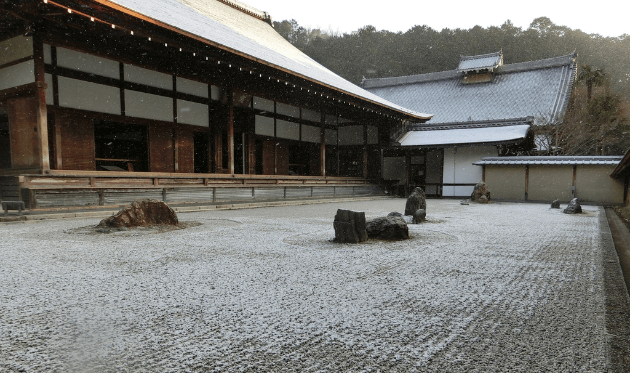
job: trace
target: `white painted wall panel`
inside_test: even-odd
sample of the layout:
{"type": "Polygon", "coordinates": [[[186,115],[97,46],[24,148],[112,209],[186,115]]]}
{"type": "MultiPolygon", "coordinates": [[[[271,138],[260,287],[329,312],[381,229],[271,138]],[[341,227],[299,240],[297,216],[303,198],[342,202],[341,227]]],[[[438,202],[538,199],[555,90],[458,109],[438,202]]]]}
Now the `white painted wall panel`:
{"type": "Polygon", "coordinates": [[[300,109],[297,107],[290,105],[278,102],[276,104],[276,113],[279,114],[288,116],[296,118],[300,118],[300,109]]]}
{"type": "Polygon", "coordinates": [[[367,126],[367,143],[371,145],[374,144],[378,144],[378,128],[375,126],[367,126]]]}
{"type": "Polygon", "coordinates": [[[317,143],[321,143],[321,136],[320,127],[306,125],[302,125],[302,127],[301,140],[306,142],[317,143]]]}
{"type": "Polygon", "coordinates": [[[339,145],[364,145],[364,139],[363,126],[359,125],[355,125],[353,126],[347,126],[339,128],[339,145]]]}
{"type": "Polygon", "coordinates": [[[177,104],[178,115],[177,119],[178,123],[200,126],[205,127],[209,127],[209,112],[208,105],[177,99],[177,104]]]}
{"type": "Polygon", "coordinates": [[[213,85],[211,87],[211,99],[217,101],[219,101],[220,100],[223,93],[223,89],[220,87],[213,85]]]}
{"type": "Polygon", "coordinates": [[[273,113],[275,109],[274,105],[274,101],[255,96],[253,98],[253,106],[255,109],[262,110],[273,113]]]}
{"type": "Polygon", "coordinates": [[[34,60],[30,60],[17,64],[6,67],[0,70],[0,90],[20,86],[26,84],[35,82],[34,67],[34,60]]]}
{"type": "Polygon", "coordinates": [[[137,117],[172,122],[173,120],[173,102],[172,98],[135,91],[129,90],[125,90],[125,110],[127,116],[137,117]]]}
{"type": "Polygon", "coordinates": [[[115,79],[120,79],[119,62],[96,56],[64,48],[57,47],[57,64],[58,66],[115,79]]]}
{"type": "Polygon", "coordinates": [[[172,75],[170,75],[151,70],[146,69],[132,65],[126,64],[124,66],[124,77],[125,81],[135,83],[142,84],[158,88],[169,90],[173,90],[173,80],[172,75]]]}
{"type": "Polygon", "coordinates": [[[43,53],[44,51],[44,63],[47,64],[52,64],[52,58],[51,45],[47,44],[44,44],[43,53]]]}
{"type": "Polygon", "coordinates": [[[272,137],[275,135],[274,130],[275,123],[274,118],[259,115],[255,115],[255,134],[264,136],[268,136],[272,137]]]}
{"type": "MultiPolygon", "coordinates": [[[[483,171],[482,167],[471,164],[478,161],[483,157],[498,156],[498,152],[495,146],[476,146],[472,147],[452,148],[444,148],[443,184],[464,184],[477,183],[482,181],[483,171]]],[[[472,193],[473,187],[448,186],[444,186],[443,191],[443,196],[468,196],[472,193]]]]}
{"type": "Polygon", "coordinates": [[[282,120],[276,120],[276,137],[281,138],[295,140],[299,140],[300,124],[282,120]]]}
{"type": "Polygon", "coordinates": [[[58,76],[59,94],[59,106],[64,107],[120,115],[121,111],[120,92],[119,88],[79,80],[58,76]]]}
{"type": "Polygon", "coordinates": [[[22,58],[28,57],[33,55],[33,42],[31,37],[19,36],[0,42],[0,66],[10,62],[15,61],[22,58]]]}
{"type": "Polygon", "coordinates": [[[327,125],[331,125],[335,126],[338,125],[337,118],[336,116],[330,115],[326,115],[325,118],[325,122],[327,125]]]}
{"type": "Polygon", "coordinates": [[[325,137],[325,141],[326,145],[336,146],[337,145],[338,135],[338,131],[336,130],[326,129],[325,137]]]}
{"type": "Polygon", "coordinates": [[[46,104],[49,105],[53,105],[54,103],[53,88],[53,78],[51,74],[45,74],[45,81],[47,85],[46,92],[46,104]]]}
{"type": "Polygon", "coordinates": [[[302,109],[302,119],[307,120],[318,123],[322,122],[321,121],[321,113],[319,112],[307,109],[302,109]]]}
{"type": "Polygon", "coordinates": [[[208,85],[204,83],[199,82],[183,78],[177,77],[176,80],[176,87],[178,92],[180,92],[200,97],[208,98],[209,96],[208,89],[208,85]]]}

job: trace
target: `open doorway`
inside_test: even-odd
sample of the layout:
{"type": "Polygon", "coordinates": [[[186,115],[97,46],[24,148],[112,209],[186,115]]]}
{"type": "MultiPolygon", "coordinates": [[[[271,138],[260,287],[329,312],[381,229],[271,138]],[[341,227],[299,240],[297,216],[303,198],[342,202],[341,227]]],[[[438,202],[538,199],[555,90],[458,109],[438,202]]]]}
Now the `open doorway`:
{"type": "Polygon", "coordinates": [[[211,173],[212,167],[210,155],[212,154],[211,149],[211,138],[209,132],[194,132],[194,173],[211,173]]]}
{"type": "Polygon", "coordinates": [[[97,170],[140,172],[148,171],[148,146],[147,127],[143,125],[128,124],[115,122],[97,122],[94,127],[95,147],[95,158],[97,170]]]}

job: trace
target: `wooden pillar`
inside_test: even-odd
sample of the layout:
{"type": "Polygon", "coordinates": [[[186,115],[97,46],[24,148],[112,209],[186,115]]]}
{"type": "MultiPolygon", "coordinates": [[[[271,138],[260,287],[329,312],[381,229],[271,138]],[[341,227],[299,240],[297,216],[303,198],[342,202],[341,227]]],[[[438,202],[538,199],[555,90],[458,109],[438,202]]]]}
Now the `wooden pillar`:
{"type": "Polygon", "coordinates": [[[227,126],[227,135],[228,157],[228,166],[229,174],[234,174],[235,170],[234,138],[234,100],[233,89],[231,86],[228,88],[227,95],[228,100],[227,105],[228,105],[227,126]]]}
{"type": "Polygon", "coordinates": [[[482,165],[482,182],[486,183],[485,182],[486,176],[486,165],[482,165]]]}
{"type": "Polygon", "coordinates": [[[325,118],[325,114],[324,110],[321,111],[320,128],[320,140],[321,138],[320,147],[320,170],[319,175],[325,177],[326,175],[326,159],[325,155],[326,151],[326,137],[325,118]]]}
{"type": "Polygon", "coordinates": [[[63,169],[62,144],[61,139],[61,122],[60,115],[54,115],[54,122],[55,120],[54,126],[55,134],[54,132],[55,147],[56,167],[59,171],[63,169]]]}
{"type": "Polygon", "coordinates": [[[577,169],[577,165],[573,165],[573,169],[572,184],[572,196],[573,198],[577,198],[576,183],[577,169]]]}
{"type": "Polygon", "coordinates": [[[407,151],[405,155],[405,197],[407,197],[410,193],[410,183],[411,161],[411,157],[408,151],[407,151]]]}
{"type": "Polygon", "coordinates": [[[362,165],[362,174],[363,178],[367,178],[368,172],[368,164],[367,133],[367,126],[365,123],[363,126],[363,144],[362,165]]]}
{"type": "Polygon", "coordinates": [[[50,170],[47,115],[46,96],[45,70],[44,59],[44,46],[41,37],[36,33],[33,37],[34,67],[35,79],[37,86],[37,105],[36,122],[38,157],[37,162],[43,173],[50,170]]]}

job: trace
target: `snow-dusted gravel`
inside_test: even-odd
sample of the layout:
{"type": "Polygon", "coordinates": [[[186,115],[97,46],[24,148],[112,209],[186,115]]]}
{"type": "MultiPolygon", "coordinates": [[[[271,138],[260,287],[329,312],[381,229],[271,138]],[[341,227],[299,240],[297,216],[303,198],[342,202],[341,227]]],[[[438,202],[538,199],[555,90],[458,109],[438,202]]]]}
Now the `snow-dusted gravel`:
{"type": "Polygon", "coordinates": [[[501,203],[465,206],[454,200],[428,200],[428,223],[409,226],[412,239],[401,242],[370,241],[365,244],[335,244],[332,223],[337,207],[365,211],[368,218],[404,210],[405,199],[181,214],[179,220],[201,222],[200,226],[163,233],[133,232],[91,235],[78,228],[96,224],[98,220],[49,221],[0,225],[0,371],[89,372],[269,371],[274,372],[475,372],[564,372],[606,372],[610,368],[609,335],[606,326],[606,300],[598,207],[584,206],[585,215],[566,215],[545,205],[501,203]]]}

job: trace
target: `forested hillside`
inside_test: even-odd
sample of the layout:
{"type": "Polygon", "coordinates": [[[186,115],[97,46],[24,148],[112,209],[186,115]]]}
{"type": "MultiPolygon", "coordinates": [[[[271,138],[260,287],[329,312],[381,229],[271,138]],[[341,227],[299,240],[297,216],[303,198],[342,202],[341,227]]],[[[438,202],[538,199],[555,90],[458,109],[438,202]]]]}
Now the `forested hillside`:
{"type": "Polygon", "coordinates": [[[499,27],[484,28],[477,26],[470,29],[445,29],[438,31],[426,26],[416,26],[405,32],[391,32],[366,26],[352,33],[342,34],[302,28],[295,20],[274,22],[276,30],[299,49],[339,75],[357,84],[365,77],[370,78],[409,75],[454,69],[458,64],[460,55],[475,55],[503,50],[505,64],[541,59],[565,55],[577,50],[579,65],[587,65],[605,71],[610,79],[611,89],[630,99],[630,35],[615,37],[603,37],[557,25],[544,16],[533,21],[527,29],[515,27],[509,20],[499,27]]]}

